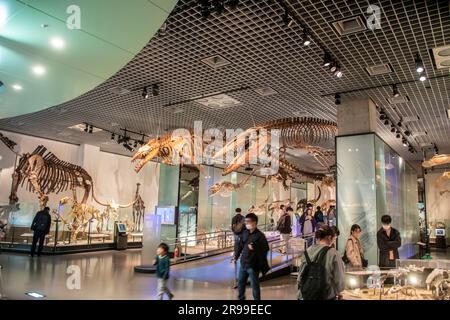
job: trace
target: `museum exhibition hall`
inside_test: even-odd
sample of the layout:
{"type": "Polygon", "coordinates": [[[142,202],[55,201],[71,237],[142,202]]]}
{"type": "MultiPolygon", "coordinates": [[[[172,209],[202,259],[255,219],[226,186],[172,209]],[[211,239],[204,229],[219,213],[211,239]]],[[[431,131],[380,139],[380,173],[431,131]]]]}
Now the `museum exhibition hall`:
{"type": "Polygon", "coordinates": [[[0,0],[0,299],[5,300],[244,300],[283,300],[377,300],[450,300],[450,2],[446,0],[334,0],[0,0]]]}

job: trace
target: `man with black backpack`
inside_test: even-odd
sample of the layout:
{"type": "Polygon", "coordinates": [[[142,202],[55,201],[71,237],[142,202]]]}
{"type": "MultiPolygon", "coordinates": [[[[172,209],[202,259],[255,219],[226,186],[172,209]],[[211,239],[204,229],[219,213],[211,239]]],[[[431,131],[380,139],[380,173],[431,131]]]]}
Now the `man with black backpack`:
{"type": "Polygon", "coordinates": [[[37,251],[38,257],[41,255],[43,249],[45,237],[50,231],[51,221],[50,208],[46,206],[44,209],[38,212],[34,218],[30,229],[34,231],[32,244],[31,249],[31,257],[34,257],[37,242],[39,241],[38,252],[37,251]]]}
{"type": "Polygon", "coordinates": [[[299,290],[298,297],[299,300],[336,300],[345,287],[345,276],[344,265],[339,253],[335,248],[331,247],[334,235],[334,231],[327,225],[322,225],[315,233],[316,239],[316,243],[306,250],[301,260],[298,278],[298,286],[299,290]]]}

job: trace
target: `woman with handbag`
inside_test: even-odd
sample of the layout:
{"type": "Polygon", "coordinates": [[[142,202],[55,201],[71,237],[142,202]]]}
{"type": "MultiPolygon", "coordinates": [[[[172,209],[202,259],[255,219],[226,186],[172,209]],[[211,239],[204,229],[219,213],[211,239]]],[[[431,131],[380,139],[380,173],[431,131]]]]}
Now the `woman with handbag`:
{"type": "Polygon", "coordinates": [[[354,269],[361,269],[367,267],[368,262],[364,257],[364,250],[362,245],[359,239],[361,235],[362,231],[360,225],[354,224],[351,228],[351,234],[347,241],[345,250],[345,254],[343,259],[349,268],[354,269]]]}

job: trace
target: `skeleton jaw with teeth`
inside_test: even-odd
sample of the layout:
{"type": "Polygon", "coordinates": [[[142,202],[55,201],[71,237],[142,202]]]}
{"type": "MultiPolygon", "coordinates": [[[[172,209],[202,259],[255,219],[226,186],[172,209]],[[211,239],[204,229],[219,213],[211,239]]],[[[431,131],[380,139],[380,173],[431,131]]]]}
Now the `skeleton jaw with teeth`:
{"type": "Polygon", "coordinates": [[[132,162],[139,160],[135,167],[135,171],[138,172],[150,161],[155,157],[158,152],[158,149],[148,145],[143,145],[145,146],[140,147],[136,153],[134,155],[132,159],[132,162]]]}

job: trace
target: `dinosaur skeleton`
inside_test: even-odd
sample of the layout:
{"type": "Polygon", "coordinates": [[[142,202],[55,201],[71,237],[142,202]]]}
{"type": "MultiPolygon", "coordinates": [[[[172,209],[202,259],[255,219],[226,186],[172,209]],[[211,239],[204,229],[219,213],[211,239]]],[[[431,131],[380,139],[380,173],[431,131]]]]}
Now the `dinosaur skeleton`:
{"type": "Polygon", "coordinates": [[[209,196],[212,197],[218,195],[222,197],[229,197],[233,191],[235,191],[245,185],[253,175],[254,171],[253,170],[252,174],[248,175],[244,180],[238,183],[234,183],[227,181],[223,181],[219,183],[216,183],[209,188],[209,196]]]}
{"type": "Polygon", "coordinates": [[[145,204],[142,198],[139,193],[139,189],[140,185],[138,182],[137,185],[133,207],[132,216],[133,214],[133,226],[132,230],[140,232],[144,229],[142,224],[144,216],[145,210],[145,204]]]}
{"type": "Polygon", "coordinates": [[[450,162],[450,154],[439,154],[441,155],[436,155],[431,158],[430,160],[424,161],[422,162],[422,166],[425,168],[430,168],[436,166],[447,164],[449,164],[450,162]]]}
{"type": "MultiPolygon", "coordinates": [[[[260,143],[261,137],[266,137],[268,141],[272,141],[271,130],[279,130],[282,147],[278,151],[266,144],[264,152],[270,157],[265,160],[275,160],[276,153],[280,152],[280,158],[277,172],[263,174],[268,179],[272,179],[276,181],[282,181],[284,187],[288,188],[286,181],[298,178],[321,179],[326,175],[307,172],[288,162],[284,157],[286,148],[297,148],[305,149],[323,167],[330,173],[335,165],[335,152],[318,146],[320,144],[333,138],[338,130],[335,123],[324,120],[312,118],[286,118],[265,123],[251,128],[236,136],[220,150],[214,154],[212,158],[217,160],[223,158],[225,154],[234,154],[235,149],[245,151],[237,155],[223,171],[223,176],[235,171],[242,165],[248,163],[252,152],[260,151],[260,143]],[[256,143],[249,143],[249,137],[254,133],[260,134],[260,138],[256,143]]],[[[135,167],[135,171],[139,172],[147,162],[155,159],[170,165],[178,164],[178,160],[185,161],[188,157],[194,164],[194,147],[203,151],[203,143],[194,146],[198,140],[192,130],[186,130],[179,134],[175,131],[158,138],[151,139],[134,154],[132,162],[139,160],[135,167]]],[[[269,161],[261,161],[257,164],[264,169],[269,161]]],[[[232,188],[230,184],[224,183],[225,188],[232,188]]]]}
{"type": "MultiPolygon", "coordinates": [[[[237,170],[243,164],[248,163],[251,154],[261,150],[263,148],[258,143],[249,143],[248,138],[256,133],[267,139],[268,144],[272,139],[272,130],[279,130],[280,146],[280,155],[283,159],[286,148],[305,149],[308,153],[314,157],[319,164],[328,170],[335,164],[335,152],[318,146],[319,144],[334,138],[337,131],[337,127],[335,123],[329,121],[313,118],[286,118],[265,123],[248,129],[235,137],[213,156],[216,159],[221,159],[226,154],[232,153],[236,150],[244,150],[244,152],[238,155],[232,160],[230,165],[223,170],[223,176],[237,170]]],[[[269,147],[268,150],[273,161],[273,155],[274,151],[269,147]]]]}
{"type": "Polygon", "coordinates": [[[48,151],[44,146],[40,145],[31,153],[27,153],[20,156],[19,163],[14,172],[13,177],[13,184],[10,196],[10,204],[15,204],[19,200],[17,194],[18,187],[23,186],[26,180],[27,182],[26,188],[31,192],[37,192],[40,206],[45,207],[49,199],[48,194],[61,192],[74,189],[80,187],[84,189],[84,195],[81,203],[86,204],[90,192],[93,186],[93,182],[91,176],[81,167],[59,159],[52,153],[48,151]]]}
{"type": "Polygon", "coordinates": [[[138,172],[150,161],[154,159],[160,159],[162,163],[170,165],[179,164],[175,163],[174,159],[180,160],[182,164],[186,157],[190,158],[191,163],[195,163],[194,158],[193,145],[196,140],[193,131],[187,131],[190,133],[185,132],[180,134],[175,134],[175,132],[170,132],[163,136],[162,137],[150,139],[145,145],[139,148],[132,158],[132,162],[139,160],[135,167],[135,171],[138,172]]]}

